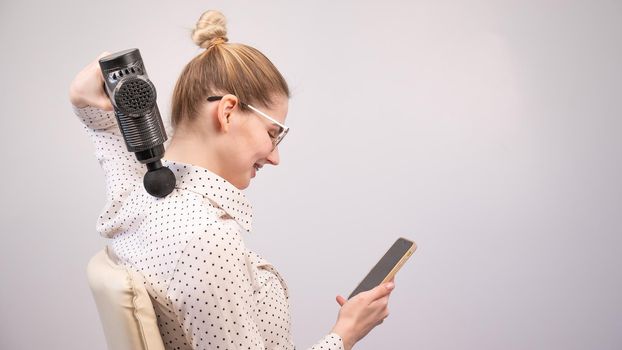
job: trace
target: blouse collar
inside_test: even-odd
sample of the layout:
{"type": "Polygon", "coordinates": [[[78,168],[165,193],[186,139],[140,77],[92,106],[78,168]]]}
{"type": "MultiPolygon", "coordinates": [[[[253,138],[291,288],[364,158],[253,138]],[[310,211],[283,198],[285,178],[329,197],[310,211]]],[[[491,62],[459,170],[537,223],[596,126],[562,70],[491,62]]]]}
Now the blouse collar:
{"type": "Polygon", "coordinates": [[[207,169],[199,166],[193,165],[162,159],[162,164],[172,170],[176,177],[176,188],[187,190],[200,194],[207,197],[213,201],[223,210],[248,232],[250,232],[252,227],[252,207],[249,201],[241,191],[228,181],[207,169]]]}

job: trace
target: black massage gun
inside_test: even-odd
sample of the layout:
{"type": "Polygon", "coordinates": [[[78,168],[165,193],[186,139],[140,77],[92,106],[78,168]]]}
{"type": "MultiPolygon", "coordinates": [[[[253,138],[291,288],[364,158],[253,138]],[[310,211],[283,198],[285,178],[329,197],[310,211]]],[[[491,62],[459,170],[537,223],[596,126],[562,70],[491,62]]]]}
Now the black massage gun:
{"type": "Polygon", "coordinates": [[[99,60],[100,67],[105,81],[105,89],[112,103],[119,127],[125,141],[128,151],[134,152],[139,162],[146,165],[148,170],[143,179],[144,187],[149,194],[156,197],[164,197],[173,191],[175,184],[175,177],[172,171],[162,165],[161,160],[165,151],[163,143],[168,140],[156,102],[156,91],[154,85],[149,79],[138,49],[128,49],[104,57],[99,60]]]}

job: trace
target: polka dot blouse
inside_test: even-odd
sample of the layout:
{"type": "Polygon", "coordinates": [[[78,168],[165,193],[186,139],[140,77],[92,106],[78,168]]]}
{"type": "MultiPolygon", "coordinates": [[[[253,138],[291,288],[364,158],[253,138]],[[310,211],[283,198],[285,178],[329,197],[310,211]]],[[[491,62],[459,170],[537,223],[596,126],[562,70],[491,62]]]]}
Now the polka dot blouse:
{"type": "MultiPolygon", "coordinates": [[[[145,192],[141,181],[147,168],[136,161],[134,154],[127,150],[113,113],[87,107],[75,110],[93,141],[97,158],[104,171],[107,187],[107,203],[97,222],[97,229],[100,234],[111,239],[110,245],[122,264],[142,273],[155,310],[161,335],[167,349],[294,349],[291,333],[288,287],[282,277],[272,264],[245,247],[241,232],[251,232],[252,208],[245,195],[230,183],[206,169],[196,166],[163,160],[163,164],[173,170],[177,181],[175,190],[165,198],[155,198],[145,192]]],[[[310,349],[344,349],[342,340],[336,333],[329,333],[310,349]]]]}

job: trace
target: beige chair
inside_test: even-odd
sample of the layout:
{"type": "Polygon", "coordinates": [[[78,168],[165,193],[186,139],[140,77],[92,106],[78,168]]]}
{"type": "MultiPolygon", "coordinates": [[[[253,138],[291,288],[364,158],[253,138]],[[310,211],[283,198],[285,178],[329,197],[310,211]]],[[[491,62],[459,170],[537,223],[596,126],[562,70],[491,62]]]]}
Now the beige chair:
{"type": "Polygon", "coordinates": [[[87,273],[89,282],[97,307],[104,331],[109,350],[164,350],[164,346],[160,335],[154,310],[148,293],[144,286],[144,279],[140,274],[121,265],[115,263],[115,259],[106,247],[91,258],[88,264],[87,273]]]}

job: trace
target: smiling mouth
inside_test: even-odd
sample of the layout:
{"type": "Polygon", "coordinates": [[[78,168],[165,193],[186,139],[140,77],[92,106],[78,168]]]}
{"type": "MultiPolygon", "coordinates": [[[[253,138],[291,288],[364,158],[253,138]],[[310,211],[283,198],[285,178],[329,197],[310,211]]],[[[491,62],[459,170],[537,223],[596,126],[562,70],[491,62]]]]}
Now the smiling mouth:
{"type": "Polygon", "coordinates": [[[255,177],[256,173],[262,168],[262,165],[256,164],[254,164],[253,167],[253,171],[251,177],[255,177]]]}

